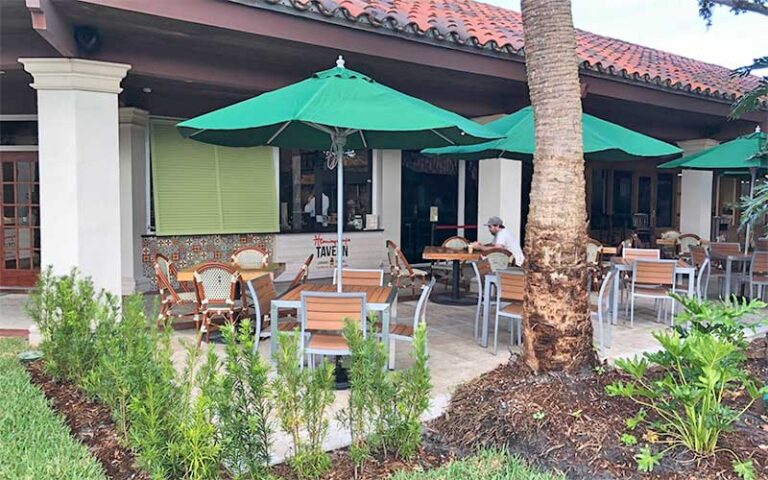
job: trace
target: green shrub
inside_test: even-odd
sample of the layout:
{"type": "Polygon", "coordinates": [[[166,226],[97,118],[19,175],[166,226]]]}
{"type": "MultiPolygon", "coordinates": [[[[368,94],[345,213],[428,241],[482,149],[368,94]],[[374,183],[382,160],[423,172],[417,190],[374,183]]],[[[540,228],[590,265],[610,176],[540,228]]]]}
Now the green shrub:
{"type": "Polygon", "coordinates": [[[237,332],[232,324],[222,327],[226,355],[223,372],[216,379],[216,390],[213,396],[214,407],[218,422],[218,434],[222,448],[222,461],[233,473],[253,479],[262,478],[266,475],[270,460],[270,443],[271,427],[269,419],[272,408],[268,379],[269,368],[254,348],[254,340],[250,321],[244,319],[237,332]]]}
{"type": "Polygon", "coordinates": [[[106,478],[99,464],[89,453],[87,448],[72,438],[63,418],[52,411],[48,402],[41,391],[32,384],[27,373],[15,356],[24,348],[24,343],[19,340],[0,339],[0,405],[0,478],[26,480],[48,479],[67,480],[102,480],[106,478]]]}
{"type": "Polygon", "coordinates": [[[365,337],[357,322],[347,321],[343,333],[349,345],[351,354],[349,374],[351,388],[348,407],[340,416],[350,428],[352,440],[350,455],[358,468],[362,467],[371,451],[393,452],[402,457],[409,457],[415,453],[421,441],[421,429],[420,418],[429,406],[430,378],[427,365],[426,326],[422,322],[415,332],[412,352],[413,364],[406,370],[391,372],[387,370],[387,359],[385,347],[375,334],[375,326],[372,321],[365,337]]]}
{"type": "Polygon", "coordinates": [[[731,300],[713,301],[700,300],[696,297],[684,297],[676,294],[672,296],[683,306],[683,311],[676,315],[674,329],[683,337],[688,336],[692,330],[706,334],[710,334],[734,344],[742,351],[748,346],[747,333],[754,333],[759,326],[766,324],[766,319],[762,318],[750,323],[744,320],[744,317],[768,306],[763,302],[757,299],[739,301],[735,296],[731,300]]]}
{"type": "Polygon", "coordinates": [[[650,471],[668,449],[681,445],[698,454],[707,455],[715,452],[720,434],[732,425],[767,388],[760,389],[743,368],[745,340],[742,329],[734,324],[738,317],[759,308],[761,304],[704,306],[697,302],[685,302],[690,322],[688,326],[667,332],[653,332],[654,337],[662,347],[658,352],[644,354],[643,358],[616,360],[617,367],[630,375],[630,380],[614,382],[605,389],[609,395],[629,398],[645,409],[628,423],[634,425],[643,422],[652,422],[653,430],[661,433],[668,448],[654,454],[646,446],[638,457],[638,466],[644,471],[650,471]],[[746,393],[749,398],[745,406],[738,411],[724,404],[724,398],[746,393]],[[655,418],[646,418],[645,411],[655,413],[655,418]],[[652,367],[658,367],[652,378],[648,371],[652,367]],[[685,336],[680,333],[683,328],[685,336]]]}
{"type": "Polygon", "coordinates": [[[71,380],[79,385],[92,368],[97,356],[92,339],[92,328],[103,316],[115,315],[116,301],[102,293],[96,294],[92,281],[88,278],[81,278],[75,269],[69,275],[57,277],[49,266],[39,277],[36,288],[30,296],[27,305],[27,311],[39,328],[42,339],[40,347],[44,354],[46,371],[54,378],[71,380]]]}
{"type": "Polygon", "coordinates": [[[294,448],[292,457],[288,458],[288,463],[299,478],[317,478],[328,470],[331,464],[329,455],[323,451],[322,444],[327,434],[329,423],[324,413],[334,400],[333,388],[334,376],[333,366],[325,361],[313,370],[301,368],[300,363],[297,334],[278,334],[279,347],[276,358],[276,377],[273,383],[275,402],[275,408],[281,429],[291,436],[294,448]],[[306,430],[307,441],[302,439],[301,430],[306,430]]]}
{"type": "Polygon", "coordinates": [[[489,449],[481,451],[475,455],[451,462],[438,468],[426,471],[398,472],[392,476],[390,480],[564,480],[563,476],[553,474],[541,471],[530,466],[521,458],[515,455],[511,455],[502,450],[489,449]]]}

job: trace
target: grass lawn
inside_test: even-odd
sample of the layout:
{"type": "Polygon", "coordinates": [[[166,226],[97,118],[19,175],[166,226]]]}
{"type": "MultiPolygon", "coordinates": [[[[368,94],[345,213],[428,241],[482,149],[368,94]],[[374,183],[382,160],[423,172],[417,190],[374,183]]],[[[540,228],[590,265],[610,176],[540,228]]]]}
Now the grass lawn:
{"type": "Polygon", "coordinates": [[[29,376],[15,356],[26,347],[19,339],[0,339],[0,460],[0,479],[32,480],[45,479],[70,480],[101,480],[105,478],[100,466],[85,447],[72,438],[62,417],[52,411],[47,400],[39,389],[31,384],[29,376]]]}
{"type": "Polygon", "coordinates": [[[546,473],[529,466],[519,457],[496,450],[484,450],[476,455],[452,462],[436,469],[423,472],[410,472],[406,473],[400,472],[393,476],[391,480],[565,480],[562,476],[546,473]]]}

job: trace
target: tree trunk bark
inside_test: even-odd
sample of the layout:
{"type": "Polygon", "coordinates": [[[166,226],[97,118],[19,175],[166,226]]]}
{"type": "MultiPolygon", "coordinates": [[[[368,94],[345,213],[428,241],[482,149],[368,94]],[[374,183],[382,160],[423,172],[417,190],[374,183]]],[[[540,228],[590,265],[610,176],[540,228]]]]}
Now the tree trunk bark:
{"type": "Polygon", "coordinates": [[[535,141],[534,166],[525,244],[527,278],[524,305],[524,362],[535,372],[559,370],[574,371],[594,363],[596,359],[592,344],[592,330],[586,286],[586,211],[580,89],[575,33],[572,21],[570,0],[522,0],[522,11],[528,84],[535,122],[535,141]]]}

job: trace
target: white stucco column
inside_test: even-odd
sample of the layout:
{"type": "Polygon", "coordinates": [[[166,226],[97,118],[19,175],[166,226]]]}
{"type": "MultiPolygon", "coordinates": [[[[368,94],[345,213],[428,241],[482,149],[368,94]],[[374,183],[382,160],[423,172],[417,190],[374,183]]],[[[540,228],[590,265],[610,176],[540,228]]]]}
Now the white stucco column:
{"type": "Polygon", "coordinates": [[[489,159],[480,161],[479,166],[478,189],[478,240],[483,243],[491,242],[492,237],[486,228],[481,227],[490,216],[499,216],[505,223],[506,228],[510,229],[516,238],[520,239],[521,222],[522,165],[520,161],[505,159],[489,159]]]}
{"type": "Polygon", "coordinates": [[[148,129],[148,112],[134,107],[124,107],[119,109],[119,146],[120,168],[120,198],[122,293],[126,295],[139,291],[145,291],[149,286],[149,280],[145,277],[142,267],[142,235],[147,232],[147,206],[148,164],[147,151],[148,129]]]}
{"type": "MultiPolygon", "coordinates": [[[[711,235],[712,213],[712,194],[713,176],[712,171],[702,170],[683,170],[681,180],[680,227],[681,233],[693,233],[708,241],[711,235]]],[[[715,139],[695,139],[678,142],[678,146],[683,150],[685,156],[701,150],[719,144],[715,139]]]]}
{"type": "Polygon", "coordinates": [[[37,90],[41,216],[41,253],[43,266],[52,265],[56,273],[65,274],[74,266],[92,278],[96,287],[117,294],[122,292],[120,182],[120,171],[118,137],[118,95],[121,91],[120,83],[131,66],[127,65],[68,58],[20,58],[23,68],[33,76],[32,87],[37,90]]]}
{"type": "Polygon", "coordinates": [[[391,240],[400,245],[401,241],[401,235],[402,171],[402,152],[398,150],[380,150],[381,168],[380,187],[378,191],[380,196],[378,200],[380,206],[379,215],[379,227],[384,229],[385,240],[391,240]]]}

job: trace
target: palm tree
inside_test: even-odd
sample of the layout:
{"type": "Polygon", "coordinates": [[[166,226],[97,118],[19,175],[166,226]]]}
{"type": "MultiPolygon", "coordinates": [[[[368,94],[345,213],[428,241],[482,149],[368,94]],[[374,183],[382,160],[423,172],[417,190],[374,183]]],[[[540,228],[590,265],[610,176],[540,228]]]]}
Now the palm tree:
{"type": "Polygon", "coordinates": [[[524,362],[536,372],[559,370],[572,371],[591,364],[595,358],[592,343],[592,328],[588,307],[585,256],[586,227],[585,182],[582,135],[580,88],[575,33],[572,21],[570,0],[522,0],[522,11],[528,84],[535,122],[535,141],[534,166],[525,244],[527,278],[524,305],[524,362]]]}

